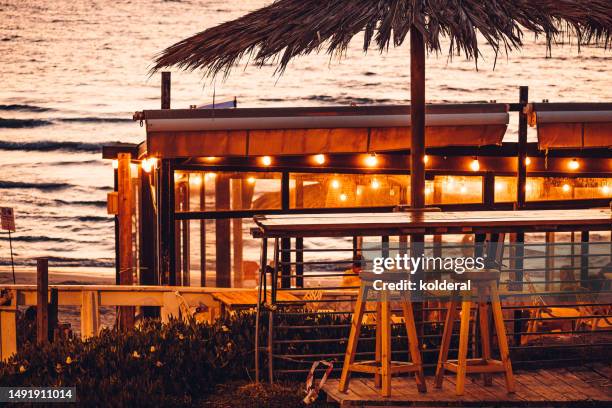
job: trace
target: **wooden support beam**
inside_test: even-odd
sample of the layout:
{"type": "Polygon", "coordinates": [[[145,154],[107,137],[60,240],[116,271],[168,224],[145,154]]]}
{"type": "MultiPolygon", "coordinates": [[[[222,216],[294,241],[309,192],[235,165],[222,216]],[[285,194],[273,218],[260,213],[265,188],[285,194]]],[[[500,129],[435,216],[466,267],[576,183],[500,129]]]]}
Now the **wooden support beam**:
{"type": "MultiPolygon", "coordinates": [[[[526,164],[527,150],[527,143],[528,123],[527,116],[522,110],[519,114],[518,144],[517,181],[517,196],[516,203],[518,208],[520,209],[525,207],[526,199],[526,188],[527,168],[526,164]]],[[[520,86],[520,103],[524,108],[528,103],[528,86],[520,86]]]]}
{"type": "Polygon", "coordinates": [[[554,278],[555,262],[555,232],[546,232],[545,237],[545,276],[545,290],[549,292],[552,288],[552,282],[554,278]]]}
{"type": "Polygon", "coordinates": [[[161,109],[171,109],[171,72],[166,71],[161,73],[161,109]]]}
{"type": "MultiPolygon", "coordinates": [[[[134,204],[131,173],[131,153],[118,153],[118,179],[119,239],[120,263],[120,285],[134,285],[134,266],[133,241],[132,220],[134,204]]],[[[123,330],[128,330],[134,327],[134,307],[123,307],[119,309],[119,327],[123,330]]]]}
{"type": "Polygon", "coordinates": [[[158,260],[160,279],[161,284],[175,286],[176,284],[176,255],[175,228],[174,171],[174,162],[171,160],[163,159],[158,170],[159,174],[158,177],[159,183],[157,204],[158,202],[158,235],[159,247],[158,260]]]}
{"type": "MultiPolygon", "coordinates": [[[[231,287],[232,282],[231,277],[231,261],[230,228],[230,219],[215,219],[216,247],[216,287],[231,287]]],[[[218,174],[215,181],[216,206],[217,210],[225,210],[230,209],[230,180],[228,175],[224,174],[218,174]]]]}
{"type": "Polygon", "coordinates": [[[55,330],[58,325],[58,314],[59,296],[57,288],[50,288],[50,298],[48,310],[48,337],[49,341],[54,341],[55,330]]]}
{"type": "Polygon", "coordinates": [[[48,258],[37,258],[37,305],[36,310],[37,332],[37,344],[42,345],[48,342],[48,258]]]}
{"type": "MultiPolygon", "coordinates": [[[[200,274],[201,272],[200,281],[200,286],[205,288],[206,284],[206,220],[201,220],[200,223],[200,274]]],[[[201,175],[202,181],[199,192],[200,194],[199,201],[200,199],[200,211],[205,211],[206,203],[206,178],[204,174],[201,175]]]]}
{"type": "Polygon", "coordinates": [[[411,183],[411,206],[414,208],[423,208],[425,204],[425,165],[424,161],[425,151],[425,95],[426,91],[425,84],[425,47],[423,35],[415,25],[412,25],[410,31],[411,73],[410,83],[411,89],[411,134],[410,161],[411,183]]]}
{"type": "MultiPolygon", "coordinates": [[[[81,294],[82,298],[81,313],[81,337],[83,340],[98,335],[100,326],[99,304],[100,304],[98,291],[83,291],[81,294]]],[[[130,308],[133,309],[133,307],[125,307],[125,306],[120,308],[122,310],[130,308]]]]}
{"type": "Polygon", "coordinates": [[[581,286],[588,288],[589,272],[589,231],[581,231],[581,263],[580,274],[581,286]]]}
{"type": "Polygon", "coordinates": [[[159,284],[156,268],[156,264],[157,220],[157,216],[154,204],[152,183],[153,173],[147,173],[141,169],[139,170],[140,182],[140,209],[139,220],[140,280],[140,284],[145,285],[155,285],[159,284]]]}

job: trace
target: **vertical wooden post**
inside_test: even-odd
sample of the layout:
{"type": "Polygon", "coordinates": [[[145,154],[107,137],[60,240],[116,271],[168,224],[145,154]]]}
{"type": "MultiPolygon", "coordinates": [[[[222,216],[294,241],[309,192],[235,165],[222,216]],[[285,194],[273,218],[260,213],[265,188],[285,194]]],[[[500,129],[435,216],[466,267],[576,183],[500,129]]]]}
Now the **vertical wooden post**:
{"type": "MultiPolygon", "coordinates": [[[[243,243],[242,218],[234,218],[232,221],[232,229],[234,277],[234,287],[241,287],[244,279],[243,274],[243,243]]],[[[234,210],[240,210],[243,208],[242,197],[243,187],[242,189],[243,180],[239,178],[231,179],[232,197],[231,203],[234,210]]]]}
{"type": "MultiPolygon", "coordinates": [[[[300,288],[304,288],[304,281],[303,277],[304,273],[304,267],[303,263],[304,259],[304,242],[302,237],[295,237],[295,258],[296,266],[295,264],[296,282],[296,287],[300,288]]],[[[295,208],[304,208],[304,181],[302,176],[296,176],[295,197],[295,208]]]]}
{"type": "Polygon", "coordinates": [[[520,86],[520,98],[521,110],[519,113],[518,147],[517,180],[517,197],[516,202],[518,210],[525,207],[526,199],[526,180],[527,176],[526,172],[527,142],[528,124],[527,115],[522,111],[528,103],[528,86],[520,86]]]}
{"type": "Polygon", "coordinates": [[[51,288],[50,293],[50,300],[48,310],[48,337],[49,341],[54,341],[54,336],[58,323],[58,288],[51,288]]]}
{"type": "Polygon", "coordinates": [[[171,109],[171,72],[166,71],[161,73],[161,81],[162,79],[161,86],[161,109],[171,109]]]}
{"type": "MultiPolygon", "coordinates": [[[[81,338],[86,339],[97,335],[99,331],[100,318],[99,315],[99,293],[96,291],[92,291],[86,290],[81,293],[81,338]]],[[[134,308],[132,307],[121,307],[124,308],[134,308]]]]}
{"type": "Polygon", "coordinates": [[[483,178],[483,202],[487,209],[492,209],[495,204],[495,177],[493,172],[486,172],[483,178]]]}
{"type": "Polygon", "coordinates": [[[158,262],[162,285],[176,286],[176,259],[175,226],[174,173],[174,164],[172,160],[168,159],[162,159],[159,170],[158,207],[158,222],[159,260],[158,262]]]}
{"type": "MultiPolygon", "coordinates": [[[[134,272],[133,267],[132,224],[133,202],[133,196],[131,174],[131,153],[118,153],[118,199],[119,233],[120,237],[119,241],[120,255],[120,285],[132,285],[134,282],[133,278],[134,272]]],[[[120,307],[119,312],[119,327],[123,330],[127,330],[133,327],[134,321],[134,307],[120,307]]]]}
{"type": "Polygon", "coordinates": [[[157,222],[153,200],[152,179],[152,173],[147,173],[140,168],[140,184],[141,188],[139,224],[140,258],[141,269],[140,274],[140,284],[147,285],[155,285],[159,284],[157,277],[155,257],[156,259],[156,244],[157,222]]]}
{"type": "MultiPolygon", "coordinates": [[[[291,238],[281,238],[281,255],[280,260],[282,264],[281,273],[282,274],[281,287],[286,288],[291,288],[291,278],[287,277],[291,275],[291,264],[290,266],[291,258],[291,238]]],[[[281,207],[283,211],[289,210],[290,204],[290,190],[289,185],[290,181],[288,172],[283,172],[281,182],[281,207]]]]}
{"type": "Polygon", "coordinates": [[[48,258],[37,258],[37,301],[36,306],[37,332],[37,344],[42,345],[48,342],[48,258]]]}
{"type": "MultiPolygon", "coordinates": [[[[189,220],[182,220],[180,223],[181,241],[182,255],[180,269],[182,273],[181,279],[181,286],[190,286],[190,224],[189,220]]],[[[183,185],[181,191],[181,211],[189,211],[190,191],[190,185],[188,179],[183,185]]]]}
{"type": "Polygon", "coordinates": [[[581,269],[580,275],[581,283],[582,287],[588,288],[589,272],[589,231],[582,231],[581,234],[581,269]]]}
{"type": "MultiPolygon", "coordinates": [[[[200,280],[200,286],[205,288],[206,284],[206,220],[202,219],[200,222],[200,271],[201,275],[200,280]]],[[[200,188],[200,211],[205,211],[206,203],[206,179],[205,174],[202,174],[202,182],[200,188]]]]}
{"type": "Polygon", "coordinates": [[[425,148],[425,48],[423,35],[415,25],[412,25],[410,31],[411,71],[411,134],[410,157],[411,183],[411,204],[412,208],[423,208],[425,203],[425,166],[424,162],[425,148]]]}
{"type": "MultiPolygon", "coordinates": [[[[215,219],[216,247],[216,283],[217,287],[231,287],[232,282],[231,275],[231,257],[230,234],[230,219],[215,219]]],[[[230,209],[230,180],[227,175],[222,173],[217,175],[215,180],[216,184],[215,190],[216,200],[216,209],[219,211],[230,209]]]]}
{"type": "MultiPolygon", "coordinates": [[[[114,219],[115,246],[115,284],[118,285],[120,284],[120,247],[119,242],[120,238],[119,231],[119,218],[118,214],[115,214],[114,219]]],[[[114,177],[114,191],[117,192],[118,190],[118,169],[113,169],[114,177]]]]}

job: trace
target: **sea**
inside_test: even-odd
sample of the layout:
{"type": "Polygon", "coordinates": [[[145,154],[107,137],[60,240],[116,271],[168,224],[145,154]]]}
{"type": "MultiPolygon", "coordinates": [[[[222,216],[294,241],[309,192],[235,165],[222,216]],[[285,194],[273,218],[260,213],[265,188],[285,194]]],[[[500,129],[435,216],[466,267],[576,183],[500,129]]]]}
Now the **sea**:
{"type": "MultiPolygon", "coordinates": [[[[59,270],[81,282],[114,275],[114,221],[106,212],[106,195],[111,189],[114,174],[110,163],[101,159],[101,145],[110,142],[141,142],[145,136],[144,129],[131,119],[135,111],[160,108],[160,75],[149,73],[154,56],[167,46],[207,28],[232,19],[270,3],[262,0],[223,1],[211,0],[142,0],[120,1],[88,0],[0,0],[0,205],[15,208],[17,230],[11,237],[18,279],[33,268],[37,256],[48,256],[52,270],[59,270]]],[[[259,68],[242,61],[227,78],[205,79],[201,72],[172,71],[172,108],[182,108],[237,98],[239,107],[262,107],[396,104],[410,102],[409,51],[408,43],[381,53],[373,49],[364,55],[359,34],[343,56],[322,54],[300,57],[292,62],[282,76],[275,75],[274,63],[259,68]]],[[[476,63],[460,55],[432,54],[427,59],[427,102],[455,102],[478,101],[517,102],[521,84],[528,86],[532,101],[571,102],[612,102],[612,51],[589,46],[578,47],[574,40],[546,49],[545,40],[525,31],[523,49],[496,56],[482,39],[482,54],[476,63]]],[[[7,271],[11,262],[8,235],[4,231],[0,235],[0,270],[7,271]]],[[[516,121],[513,117],[506,141],[516,140],[516,121]]]]}

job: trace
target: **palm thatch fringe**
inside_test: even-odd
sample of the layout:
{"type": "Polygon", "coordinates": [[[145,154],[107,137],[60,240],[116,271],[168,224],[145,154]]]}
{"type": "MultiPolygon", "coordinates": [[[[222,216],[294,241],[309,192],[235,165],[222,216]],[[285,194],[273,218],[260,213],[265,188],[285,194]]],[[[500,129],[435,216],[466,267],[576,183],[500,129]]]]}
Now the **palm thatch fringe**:
{"type": "Polygon", "coordinates": [[[221,72],[225,74],[244,56],[250,56],[258,66],[272,61],[278,63],[278,72],[282,73],[291,59],[297,56],[325,50],[329,54],[344,53],[354,35],[364,31],[363,52],[372,48],[372,40],[381,53],[391,45],[398,46],[403,43],[413,24],[423,35],[429,52],[442,52],[440,39],[450,39],[449,55],[462,54],[477,61],[479,54],[478,34],[480,33],[497,54],[521,47],[524,30],[545,36],[549,46],[573,37],[577,38],[578,45],[593,44],[608,48],[612,42],[612,0],[327,0],[278,0],[271,4],[237,19],[208,29],[169,47],[156,57],[153,72],[165,67],[176,66],[186,70],[202,69],[206,76],[214,76],[221,72]],[[420,13],[415,13],[413,2],[421,1],[422,9],[420,13]]]}

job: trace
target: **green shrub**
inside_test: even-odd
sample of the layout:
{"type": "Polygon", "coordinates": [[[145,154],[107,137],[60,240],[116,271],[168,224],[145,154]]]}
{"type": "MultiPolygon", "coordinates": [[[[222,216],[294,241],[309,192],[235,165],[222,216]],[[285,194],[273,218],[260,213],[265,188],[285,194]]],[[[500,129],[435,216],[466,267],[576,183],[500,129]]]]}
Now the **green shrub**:
{"type": "Polygon", "coordinates": [[[190,405],[212,391],[217,384],[233,380],[249,379],[248,372],[253,367],[254,333],[254,316],[250,314],[240,314],[212,324],[187,324],[177,320],[164,325],[155,321],[145,321],[140,327],[126,333],[106,330],[98,336],[84,342],[78,339],[65,339],[41,347],[28,340],[21,344],[19,352],[7,362],[0,364],[0,386],[76,386],[77,397],[82,404],[100,406],[127,406],[190,405]]]}

